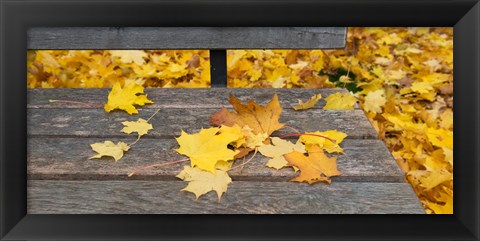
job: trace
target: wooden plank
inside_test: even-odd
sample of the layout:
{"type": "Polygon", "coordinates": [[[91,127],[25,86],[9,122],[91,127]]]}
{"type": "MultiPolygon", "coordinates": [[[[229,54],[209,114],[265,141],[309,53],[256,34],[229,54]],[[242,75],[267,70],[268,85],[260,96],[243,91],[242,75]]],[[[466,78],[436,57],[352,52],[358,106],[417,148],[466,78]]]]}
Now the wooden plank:
{"type": "MultiPolygon", "coordinates": [[[[138,142],[117,162],[110,158],[86,160],[95,154],[88,145],[98,142],[102,142],[106,139],[90,138],[28,138],[28,175],[30,179],[86,180],[176,180],[175,176],[183,169],[187,162],[146,170],[128,179],[127,174],[143,166],[179,160],[185,158],[173,150],[179,147],[175,139],[143,139],[138,142]]],[[[352,181],[373,182],[403,182],[403,175],[383,143],[379,140],[346,140],[340,144],[346,154],[338,155],[338,168],[344,175],[334,178],[334,182],[348,182],[352,181]]],[[[229,172],[234,180],[288,181],[296,175],[291,168],[285,168],[278,171],[264,166],[268,159],[258,153],[252,161],[245,165],[243,169],[238,168],[229,172]]],[[[234,165],[240,165],[244,160],[239,158],[234,165]]],[[[123,139],[126,143],[132,143],[134,139],[123,139]]],[[[117,142],[118,138],[111,141],[117,142]]],[[[247,161],[252,154],[246,158],[247,161]]]]}
{"type": "Polygon", "coordinates": [[[214,192],[210,192],[196,200],[193,194],[179,191],[187,185],[181,181],[43,181],[29,180],[28,185],[27,214],[200,214],[351,214],[421,214],[425,213],[418,199],[409,185],[404,183],[339,183],[310,185],[299,183],[255,182],[234,182],[229,185],[227,192],[219,203],[214,192]]]}
{"type": "MultiPolygon", "coordinates": [[[[313,107],[321,109],[325,104],[324,98],[336,92],[346,93],[345,89],[334,88],[322,89],[277,89],[257,88],[243,89],[245,88],[211,89],[185,89],[181,88],[177,89],[150,88],[146,88],[145,92],[148,96],[156,104],[147,105],[142,108],[219,108],[223,106],[230,106],[229,101],[229,93],[233,94],[238,98],[245,103],[249,100],[253,100],[257,103],[262,104],[266,104],[276,92],[278,94],[280,103],[283,108],[290,108],[298,103],[298,99],[305,101],[315,94],[322,94],[322,99],[313,107]]],[[[49,100],[67,100],[100,104],[105,104],[110,90],[102,88],[82,89],[84,88],[74,89],[65,88],[63,89],[27,89],[27,108],[102,108],[82,105],[63,103],[50,103],[49,100]]],[[[358,109],[358,104],[355,108],[358,109]]]]}
{"type": "MultiPolygon", "coordinates": [[[[121,137],[127,135],[119,131],[123,128],[122,121],[132,121],[142,118],[146,119],[154,113],[155,109],[141,109],[138,115],[130,116],[126,112],[118,111],[108,113],[101,109],[27,109],[27,128],[29,136],[60,136],[69,137],[73,136],[84,137],[121,137]]],[[[295,111],[291,109],[284,110],[280,119],[281,122],[302,132],[307,131],[322,131],[334,129],[345,132],[349,138],[377,138],[377,134],[361,110],[347,111],[325,111],[318,109],[313,109],[306,111],[295,111]]],[[[202,128],[211,127],[209,122],[210,116],[220,109],[161,109],[155,117],[151,119],[154,129],[150,131],[146,138],[169,138],[180,135],[182,129],[189,133],[197,132],[202,128]]],[[[289,128],[284,128],[275,132],[275,136],[294,132],[289,128]]]]}
{"type": "Polygon", "coordinates": [[[27,30],[27,49],[34,49],[320,49],[345,48],[346,27],[127,27],[119,28],[97,27],[34,27],[27,30]]]}

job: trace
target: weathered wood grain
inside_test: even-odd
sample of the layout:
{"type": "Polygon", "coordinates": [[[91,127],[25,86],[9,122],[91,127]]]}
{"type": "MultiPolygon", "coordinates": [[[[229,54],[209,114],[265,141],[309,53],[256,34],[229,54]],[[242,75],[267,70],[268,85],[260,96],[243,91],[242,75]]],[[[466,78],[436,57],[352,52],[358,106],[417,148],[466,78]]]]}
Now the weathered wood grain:
{"type": "MultiPolygon", "coordinates": [[[[196,89],[174,89],[152,88],[146,88],[145,92],[151,100],[156,103],[142,107],[144,108],[213,108],[219,108],[223,106],[230,106],[229,99],[229,93],[232,93],[244,103],[251,99],[257,103],[264,105],[271,99],[275,92],[278,94],[280,103],[282,107],[287,109],[298,103],[298,99],[305,101],[315,94],[322,94],[322,99],[313,107],[320,109],[326,104],[323,99],[331,94],[339,92],[346,93],[344,89],[335,88],[327,89],[272,89],[262,88],[240,89],[236,88],[220,89],[216,88],[196,89]]],[[[102,104],[106,103],[108,94],[110,89],[101,88],[99,89],[71,89],[67,88],[61,89],[55,89],[28,89],[27,94],[27,108],[103,108],[78,104],[60,103],[58,102],[50,103],[49,100],[66,100],[102,104]]],[[[354,107],[358,110],[358,104],[354,107]]]]}
{"type": "MultiPolygon", "coordinates": [[[[122,121],[134,121],[140,118],[146,119],[154,113],[155,109],[141,109],[138,115],[132,116],[122,111],[108,113],[101,109],[27,109],[27,126],[28,136],[59,136],[98,137],[121,137],[127,135],[119,131],[123,128],[122,121]]],[[[322,131],[334,129],[345,132],[351,138],[376,138],[377,134],[361,110],[347,111],[325,111],[318,109],[311,109],[307,111],[295,111],[291,109],[284,110],[280,119],[281,122],[300,131],[322,131]]],[[[220,109],[202,109],[198,108],[180,109],[168,109],[161,109],[155,117],[150,120],[154,127],[145,138],[169,138],[180,135],[182,129],[188,133],[196,132],[203,128],[211,127],[209,120],[211,115],[220,109]]],[[[275,136],[295,132],[287,127],[275,132],[275,136]]]]}
{"type": "Polygon", "coordinates": [[[119,28],[97,27],[34,27],[27,30],[27,49],[34,49],[318,49],[345,48],[346,27],[125,27],[119,28]]]}
{"type": "Polygon", "coordinates": [[[229,185],[228,190],[224,195],[219,203],[215,193],[211,192],[195,200],[194,194],[180,191],[187,184],[180,181],[45,181],[29,180],[28,185],[27,214],[177,214],[181,213],[188,214],[343,214],[421,214],[425,213],[418,199],[409,185],[404,183],[345,183],[319,184],[313,185],[283,182],[234,182],[229,185]]]}
{"type": "MultiPolygon", "coordinates": [[[[97,154],[90,149],[90,144],[104,141],[104,139],[92,138],[28,138],[28,175],[30,179],[90,180],[176,180],[175,176],[179,173],[188,162],[180,163],[146,170],[128,179],[127,174],[143,166],[179,160],[186,158],[173,150],[179,147],[175,139],[142,139],[117,162],[108,157],[88,160],[88,157],[97,154]]],[[[343,172],[342,176],[334,177],[334,182],[360,181],[365,182],[403,182],[403,175],[390,154],[382,142],[378,140],[346,140],[340,144],[346,154],[338,155],[338,169],[343,172]]],[[[245,165],[243,169],[237,168],[229,172],[234,180],[279,181],[287,181],[297,175],[290,167],[279,170],[272,169],[264,166],[268,159],[258,153],[252,161],[245,165]]],[[[234,165],[240,165],[244,160],[239,158],[234,165]]],[[[131,144],[134,139],[121,140],[131,144]]],[[[251,155],[246,157],[247,161],[251,155]]]]}

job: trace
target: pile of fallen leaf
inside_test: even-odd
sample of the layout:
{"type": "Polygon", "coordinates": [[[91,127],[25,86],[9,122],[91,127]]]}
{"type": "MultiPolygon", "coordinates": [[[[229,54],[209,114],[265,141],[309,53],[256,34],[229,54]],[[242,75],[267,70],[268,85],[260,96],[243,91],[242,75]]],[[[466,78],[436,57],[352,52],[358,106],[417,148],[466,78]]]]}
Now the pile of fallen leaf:
{"type": "MultiPolygon", "coordinates": [[[[258,152],[269,158],[266,166],[278,170],[282,168],[291,167],[293,171],[301,173],[290,181],[297,182],[305,182],[309,184],[320,182],[331,183],[330,177],[342,175],[337,169],[336,156],[330,157],[324,152],[333,153],[343,153],[343,149],[339,145],[347,135],[345,133],[334,130],[290,134],[279,137],[270,137],[272,133],[284,127],[279,121],[282,111],[279,100],[276,93],[267,105],[261,106],[250,100],[246,105],[230,94],[230,102],[233,107],[233,112],[224,107],[210,117],[210,123],[213,127],[202,129],[196,133],[188,134],[182,130],[180,136],[176,140],[180,146],[175,151],[189,158],[171,162],[165,162],[140,168],[128,175],[131,176],[147,168],[163,166],[186,161],[190,161],[190,165],[184,167],[177,177],[189,183],[183,190],[194,193],[197,199],[201,196],[211,191],[216,191],[219,201],[232,180],[227,172],[248,164],[258,152]],[[245,156],[254,151],[250,159],[234,166],[235,162],[245,156]],[[299,137],[296,143],[281,138],[294,136],[299,137]]],[[[143,135],[147,134],[153,127],[149,121],[161,110],[157,110],[147,121],[141,118],[135,121],[123,121],[124,128],[119,131],[129,134],[136,132],[138,137],[133,143],[129,144],[122,142],[115,143],[109,140],[102,142],[91,144],[91,149],[98,153],[90,158],[113,157],[116,162],[138,142],[143,135]]],[[[138,113],[137,106],[154,103],[144,93],[144,87],[132,82],[123,88],[116,82],[108,96],[108,100],[104,107],[105,111],[123,110],[130,115],[138,113]]],[[[332,95],[323,109],[352,109],[356,101],[338,103],[338,98],[350,95],[337,93],[332,95]]],[[[305,102],[300,101],[294,110],[304,110],[312,108],[322,95],[318,94],[305,102]]],[[[59,103],[66,100],[51,100],[59,103]]]]}
{"type": "Polygon", "coordinates": [[[145,87],[154,87],[203,88],[210,87],[210,66],[208,50],[84,50],[41,50],[41,51],[27,51],[27,88],[111,88],[116,82],[125,85],[134,82],[145,87]]]}
{"type": "MultiPolygon", "coordinates": [[[[227,54],[228,87],[328,88],[333,86],[347,88],[358,100],[370,121],[390,150],[429,213],[453,213],[453,28],[348,28],[347,47],[341,50],[229,50],[227,54]]],[[[111,87],[117,82],[125,86],[133,82],[148,87],[206,87],[210,84],[208,51],[131,51],[28,51],[27,87],[111,87]]]]}

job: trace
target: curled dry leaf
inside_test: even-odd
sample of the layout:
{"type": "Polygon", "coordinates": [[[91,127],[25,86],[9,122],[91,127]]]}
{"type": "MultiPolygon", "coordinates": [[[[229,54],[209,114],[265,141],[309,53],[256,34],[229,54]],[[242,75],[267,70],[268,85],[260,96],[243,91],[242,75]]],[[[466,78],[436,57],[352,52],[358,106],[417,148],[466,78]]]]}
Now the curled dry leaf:
{"type": "Polygon", "coordinates": [[[308,101],[304,102],[302,100],[298,100],[298,105],[291,107],[295,110],[303,110],[313,108],[316,103],[322,98],[321,94],[317,94],[317,95],[312,96],[308,101]]]}
{"type": "Polygon", "coordinates": [[[99,158],[100,158],[104,156],[110,156],[114,158],[116,162],[117,161],[123,157],[124,152],[129,150],[130,147],[125,143],[123,142],[119,142],[116,144],[110,141],[106,141],[103,143],[95,143],[90,145],[92,149],[98,153],[98,154],[91,157],[88,159],[99,158]]]}

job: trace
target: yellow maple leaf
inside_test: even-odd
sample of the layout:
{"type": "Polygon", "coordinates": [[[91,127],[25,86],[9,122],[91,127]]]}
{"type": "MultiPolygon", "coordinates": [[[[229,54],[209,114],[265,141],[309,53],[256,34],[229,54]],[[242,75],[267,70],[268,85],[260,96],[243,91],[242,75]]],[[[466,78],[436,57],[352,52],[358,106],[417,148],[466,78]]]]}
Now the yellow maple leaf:
{"type": "Polygon", "coordinates": [[[211,124],[215,126],[225,125],[228,126],[232,126],[236,124],[241,127],[248,126],[253,129],[254,134],[266,133],[269,137],[274,131],[283,128],[284,124],[278,122],[282,111],[277,94],[274,95],[269,103],[265,106],[260,106],[251,100],[246,104],[244,104],[230,93],[230,101],[236,113],[230,111],[224,107],[219,111],[213,114],[210,119],[211,124]]]}
{"type": "Polygon", "coordinates": [[[441,189],[434,198],[436,202],[436,203],[429,201],[431,200],[426,200],[426,206],[432,210],[433,210],[435,214],[453,214],[453,191],[451,188],[444,186],[443,185],[441,189]]]}
{"type": "Polygon", "coordinates": [[[220,201],[222,194],[227,191],[228,186],[232,181],[232,180],[225,171],[218,170],[214,173],[208,172],[194,167],[184,166],[184,168],[176,177],[188,182],[188,185],[181,191],[186,191],[194,193],[197,199],[201,196],[211,191],[215,191],[217,194],[219,202],[220,201]]]}
{"type": "Polygon", "coordinates": [[[108,96],[108,102],[104,106],[105,111],[109,112],[115,109],[119,109],[124,110],[129,114],[137,114],[138,112],[134,105],[138,105],[142,106],[145,104],[154,103],[148,99],[147,100],[147,95],[144,95],[144,87],[137,84],[133,82],[126,86],[122,90],[120,83],[116,82],[113,87],[111,91],[108,96]]]}
{"type": "Polygon", "coordinates": [[[121,62],[126,63],[132,63],[132,62],[138,65],[142,65],[146,63],[144,58],[148,57],[148,55],[145,51],[141,50],[111,50],[109,51],[112,57],[117,57],[119,58],[121,62]]]}
{"type": "Polygon", "coordinates": [[[237,50],[235,51],[228,51],[227,56],[227,68],[229,71],[235,68],[238,61],[239,60],[245,55],[248,53],[244,50],[237,50]]]}
{"type": "Polygon", "coordinates": [[[294,69],[302,69],[307,66],[308,66],[309,63],[305,61],[299,61],[295,64],[293,64],[289,65],[289,68],[294,69]]]}
{"type": "Polygon", "coordinates": [[[110,156],[114,158],[116,162],[117,161],[123,157],[124,152],[129,150],[130,147],[125,143],[123,142],[119,142],[116,144],[110,141],[106,141],[103,143],[95,143],[90,145],[92,149],[98,153],[98,154],[91,157],[88,159],[99,158],[100,158],[104,156],[110,156]]]}
{"type": "MultiPolygon", "coordinates": [[[[136,76],[143,78],[148,78],[156,75],[157,73],[157,66],[152,63],[154,62],[149,62],[148,64],[136,65],[132,65],[132,68],[136,76]]],[[[142,82],[141,86],[143,84],[142,82]]]]}
{"type": "Polygon", "coordinates": [[[440,62],[436,59],[429,59],[428,61],[424,61],[423,64],[428,65],[426,66],[430,67],[430,71],[434,72],[435,71],[436,71],[441,68],[440,62]]]}
{"type": "Polygon", "coordinates": [[[37,57],[39,60],[43,65],[43,67],[47,72],[54,73],[60,69],[62,65],[60,65],[54,56],[52,56],[53,51],[43,51],[39,52],[37,57]]]}
{"type": "Polygon", "coordinates": [[[288,164],[286,160],[283,155],[291,152],[296,151],[300,153],[305,153],[305,147],[300,141],[295,144],[291,142],[281,139],[277,137],[273,137],[271,140],[272,144],[259,147],[258,150],[262,155],[272,158],[266,163],[266,166],[274,168],[278,170],[284,167],[288,164]]]}
{"type": "Polygon", "coordinates": [[[389,70],[385,72],[385,81],[389,84],[393,85],[397,85],[398,83],[397,81],[405,77],[407,73],[405,71],[401,70],[389,70]]]}
{"type": "Polygon", "coordinates": [[[447,161],[452,167],[453,165],[453,150],[445,147],[442,147],[443,153],[445,157],[445,161],[447,161]]]}
{"type": "Polygon", "coordinates": [[[262,75],[262,69],[251,68],[247,70],[247,73],[250,77],[249,81],[255,81],[259,80],[259,79],[262,75]]]}
{"type": "Polygon", "coordinates": [[[388,66],[391,62],[392,61],[388,58],[382,57],[378,57],[376,58],[374,63],[380,65],[388,66]]]}
{"type": "MultiPolygon", "coordinates": [[[[265,166],[276,169],[276,170],[280,170],[280,169],[288,166],[288,162],[286,160],[283,156],[275,156],[269,159],[265,166]]],[[[295,166],[294,168],[296,168],[295,166]]]]}
{"type": "Polygon", "coordinates": [[[293,107],[294,110],[303,110],[312,108],[322,97],[321,94],[317,94],[313,96],[307,101],[305,102],[301,101],[303,100],[298,100],[298,105],[294,106],[293,107]]]}
{"type": "Polygon", "coordinates": [[[121,131],[125,133],[129,134],[133,132],[137,132],[138,134],[138,138],[148,133],[148,130],[154,129],[153,128],[152,124],[148,123],[147,120],[145,120],[141,118],[140,118],[136,121],[125,121],[121,123],[125,126],[121,131]]]}
{"type": "Polygon", "coordinates": [[[411,89],[413,91],[422,94],[426,94],[431,92],[435,90],[434,89],[432,85],[432,83],[426,82],[416,82],[412,84],[411,89]]]}
{"type": "Polygon", "coordinates": [[[193,134],[188,134],[182,130],[181,136],[176,139],[180,147],[176,151],[181,154],[188,156],[190,158],[192,167],[197,167],[203,170],[214,173],[217,162],[222,161],[229,161],[234,159],[234,156],[240,151],[234,151],[228,148],[228,144],[234,142],[238,139],[238,135],[225,132],[219,133],[220,128],[214,127],[216,128],[201,129],[200,132],[193,134]]]}
{"type": "Polygon", "coordinates": [[[184,71],[187,67],[187,65],[185,64],[177,64],[173,63],[169,65],[167,69],[171,72],[173,73],[180,72],[184,71]]]}
{"type": "Polygon", "coordinates": [[[347,136],[347,134],[336,130],[327,130],[329,131],[321,132],[318,131],[314,132],[307,132],[303,135],[300,136],[299,141],[305,144],[306,150],[310,150],[313,147],[318,147],[330,153],[343,153],[343,149],[339,145],[347,136]]]}
{"type": "Polygon", "coordinates": [[[444,129],[452,129],[453,127],[453,113],[452,109],[445,109],[440,115],[440,121],[439,126],[444,129]]]}
{"type": "Polygon", "coordinates": [[[435,214],[453,214],[453,198],[452,200],[447,202],[444,204],[443,205],[428,201],[428,199],[426,202],[426,206],[432,210],[433,210],[435,214]]]}
{"type": "Polygon", "coordinates": [[[334,176],[338,176],[342,174],[339,170],[338,172],[336,161],[337,157],[328,158],[321,149],[317,147],[313,147],[308,153],[308,157],[301,153],[296,151],[291,152],[284,155],[289,165],[297,167],[300,171],[300,175],[290,180],[294,182],[305,182],[311,184],[318,182],[323,182],[330,183],[331,181],[330,177],[334,176]]]}
{"type": "Polygon", "coordinates": [[[137,83],[135,84],[143,86],[145,83],[146,79],[142,78],[138,78],[134,79],[129,79],[125,80],[125,81],[124,85],[127,86],[132,83],[137,83]]]}
{"type": "Polygon", "coordinates": [[[230,170],[233,164],[233,162],[231,161],[219,161],[215,166],[215,167],[217,170],[221,170],[226,172],[230,170]]]}
{"type": "Polygon", "coordinates": [[[449,78],[452,78],[452,75],[450,74],[437,73],[433,73],[426,75],[422,75],[424,74],[420,73],[416,75],[413,75],[417,77],[425,82],[428,82],[432,84],[439,84],[448,81],[449,78]]]}
{"type": "Polygon", "coordinates": [[[363,106],[365,111],[368,111],[376,113],[382,113],[382,108],[385,104],[386,102],[386,98],[383,89],[379,89],[379,90],[368,93],[366,97],[365,96],[365,101],[363,106]]]}
{"type": "Polygon", "coordinates": [[[431,171],[421,170],[412,170],[407,173],[407,178],[412,181],[416,183],[417,183],[428,191],[447,181],[449,181],[453,180],[453,174],[445,170],[435,170],[431,171]]]}
{"type": "Polygon", "coordinates": [[[162,78],[179,78],[188,74],[188,66],[185,64],[170,63],[166,69],[159,74],[159,77],[162,78]]]}
{"type": "Polygon", "coordinates": [[[234,143],[230,143],[235,147],[238,148],[246,143],[246,139],[244,130],[239,126],[238,125],[228,126],[222,125],[219,130],[219,133],[228,133],[235,136],[235,141],[234,143]]]}
{"type": "Polygon", "coordinates": [[[163,65],[167,64],[171,61],[171,57],[166,54],[167,53],[163,53],[159,55],[153,55],[151,58],[153,62],[154,63],[158,65],[163,65]]]}
{"type": "Polygon", "coordinates": [[[348,93],[342,94],[338,92],[337,93],[329,95],[329,96],[325,98],[326,104],[323,108],[325,110],[354,110],[354,104],[356,103],[357,99],[353,96],[348,93]]]}
{"type": "Polygon", "coordinates": [[[380,45],[384,44],[388,45],[393,44],[397,44],[402,43],[403,40],[395,33],[391,33],[391,34],[386,35],[376,41],[380,45]]]}
{"type": "Polygon", "coordinates": [[[254,148],[264,146],[264,142],[268,137],[267,133],[261,133],[255,134],[252,132],[247,132],[247,133],[245,136],[245,146],[249,148],[254,149],[254,148]]]}
{"type": "Polygon", "coordinates": [[[228,126],[222,125],[219,132],[221,133],[226,132],[237,136],[235,142],[231,144],[238,150],[242,150],[236,157],[237,159],[246,155],[251,151],[258,147],[265,145],[264,142],[269,136],[265,133],[261,133],[255,134],[251,128],[247,125],[242,127],[242,128],[236,124],[233,126],[228,126]]]}
{"type": "Polygon", "coordinates": [[[426,132],[429,141],[434,145],[440,147],[445,147],[451,149],[453,149],[453,132],[448,130],[443,129],[429,128],[428,128],[426,132]]]}

